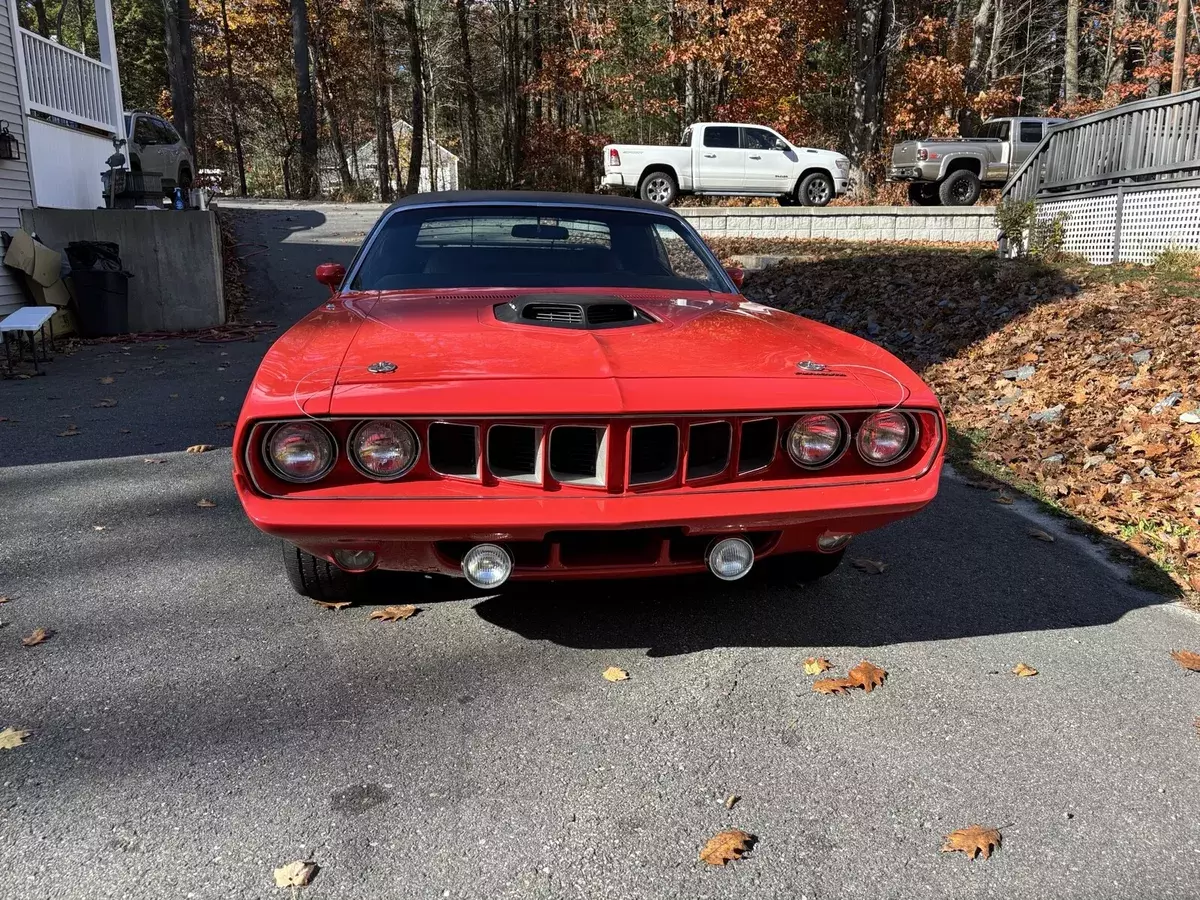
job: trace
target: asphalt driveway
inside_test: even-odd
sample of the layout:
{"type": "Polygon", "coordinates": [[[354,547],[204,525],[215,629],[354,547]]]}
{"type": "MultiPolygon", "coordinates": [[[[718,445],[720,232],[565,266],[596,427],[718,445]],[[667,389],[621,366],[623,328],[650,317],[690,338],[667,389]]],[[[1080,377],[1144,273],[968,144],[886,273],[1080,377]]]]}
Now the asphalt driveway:
{"type": "MultiPolygon", "coordinates": [[[[384,581],[377,602],[416,602],[422,612],[398,624],[368,621],[369,607],[325,611],[293,595],[279,567],[278,546],[246,523],[229,482],[229,429],[255,365],[277,328],[254,342],[103,345],[56,359],[47,378],[0,382],[0,543],[0,649],[0,724],[32,731],[25,745],[0,753],[0,899],[287,897],[272,881],[272,868],[309,855],[323,868],[303,896],[315,898],[1032,898],[1200,898],[1199,675],[1185,673],[1167,655],[1174,648],[1200,649],[1200,618],[1160,596],[1139,590],[1093,546],[1019,502],[1007,507],[948,473],[936,502],[920,516],[859,539],[850,554],[888,563],[878,576],[849,567],[808,589],[757,579],[725,587],[706,578],[509,590],[490,598],[433,582],[414,595],[384,581]],[[889,671],[883,687],[846,697],[814,695],[802,661],[826,655],[839,675],[865,657],[889,671]],[[1004,846],[987,861],[938,852],[946,832],[975,823],[1001,827],[1004,846]],[[735,826],[760,838],[751,855],[722,869],[703,866],[696,853],[712,834],[735,826]],[[29,649],[19,639],[41,626],[56,634],[29,649]],[[600,676],[608,665],[628,670],[629,680],[611,684],[600,676]],[[1035,678],[1009,674],[1018,661],[1038,669],[1035,678]],[[1031,526],[1056,533],[1054,544],[1031,538],[1031,526]],[[219,448],[200,455],[180,451],[202,441],[219,448]],[[61,438],[65,413],[80,435],[61,438]]],[[[255,300],[249,315],[282,327],[322,300],[310,270],[325,258],[346,261],[379,208],[248,204],[236,212],[255,300]]]]}

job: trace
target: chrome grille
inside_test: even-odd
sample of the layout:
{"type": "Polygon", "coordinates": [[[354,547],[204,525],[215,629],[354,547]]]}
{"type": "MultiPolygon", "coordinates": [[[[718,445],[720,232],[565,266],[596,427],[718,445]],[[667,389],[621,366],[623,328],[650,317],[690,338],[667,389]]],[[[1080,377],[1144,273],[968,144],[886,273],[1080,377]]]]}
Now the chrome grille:
{"type": "Polygon", "coordinates": [[[585,321],[582,307],[568,304],[555,304],[544,303],[540,304],[527,304],[522,311],[522,319],[562,324],[581,324],[585,321]]]}

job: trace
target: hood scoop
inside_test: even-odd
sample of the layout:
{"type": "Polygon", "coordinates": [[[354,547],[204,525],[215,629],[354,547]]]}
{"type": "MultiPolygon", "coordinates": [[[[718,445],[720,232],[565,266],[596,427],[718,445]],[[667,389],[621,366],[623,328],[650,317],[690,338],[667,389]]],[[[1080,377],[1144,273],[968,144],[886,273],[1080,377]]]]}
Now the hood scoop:
{"type": "Polygon", "coordinates": [[[599,330],[649,324],[655,321],[649,314],[620,297],[609,295],[525,294],[493,307],[495,318],[499,321],[514,324],[585,330],[599,330]]]}

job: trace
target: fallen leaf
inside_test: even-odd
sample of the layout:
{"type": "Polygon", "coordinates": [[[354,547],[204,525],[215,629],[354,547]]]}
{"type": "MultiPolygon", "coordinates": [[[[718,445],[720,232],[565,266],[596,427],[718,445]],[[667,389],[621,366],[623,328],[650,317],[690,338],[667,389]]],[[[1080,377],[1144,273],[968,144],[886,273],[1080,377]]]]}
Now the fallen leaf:
{"type": "Polygon", "coordinates": [[[66,431],[59,433],[59,437],[72,437],[77,436],[81,433],[75,424],[70,424],[66,431]]]}
{"type": "Polygon", "coordinates": [[[116,380],[111,376],[104,376],[99,379],[99,383],[106,385],[113,384],[116,380]]]}
{"type": "Polygon", "coordinates": [[[155,345],[154,349],[160,351],[168,349],[167,345],[159,343],[155,345]]]}
{"type": "Polygon", "coordinates": [[[216,423],[215,427],[219,429],[231,429],[235,427],[235,423],[231,421],[224,421],[216,423]]]}
{"type": "Polygon", "coordinates": [[[1013,674],[1019,677],[1030,677],[1035,676],[1039,673],[1035,668],[1031,667],[1021,661],[1011,670],[1013,674]]]}
{"type": "Polygon", "coordinates": [[[739,795],[731,794],[726,799],[724,805],[727,810],[732,809],[737,802],[741,799],[739,795]]]}
{"type": "Polygon", "coordinates": [[[335,602],[329,601],[314,600],[313,603],[324,609],[340,610],[351,605],[350,601],[339,601],[335,602]]]}
{"type": "Polygon", "coordinates": [[[804,662],[804,670],[805,674],[813,675],[818,674],[831,668],[831,665],[828,659],[823,657],[819,658],[809,657],[804,662]]]}
{"type": "Polygon", "coordinates": [[[10,750],[22,745],[25,739],[31,735],[31,731],[16,729],[11,727],[7,727],[0,732],[0,749],[5,750],[10,750]]]}
{"type": "Polygon", "coordinates": [[[111,398],[105,398],[94,404],[95,408],[115,408],[118,404],[116,400],[111,398]]]}
{"type": "Polygon", "coordinates": [[[993,502],[1004,505],[1012,505],[1014,501],[1012,497],[1002,492],[993,498],[993,502]]]}
{"type": "Polygon", "coordinates": [[[739,859],[746,853],[750,851],[757,840],[755,836],[739,829],[730,829],[719,833],[709,840],[700,852],[699,859],[707,864],[717,866],[723,866],[730,861],[739,859]]]}
{"type": "Polygon", "coordinates": [[[875,561],[867,559],[853,559],[852,563],[854,567],[869,574],[877,575],[882,574],[888,565],[879,561],[875,561]]]}
{"type": "Polygon", "coordinates": [[[93,529],[96,531],[102,531],[106,530],[107,526],[103,525],[92,525],[93,529]]]}
{"type": "Polygon", "coordinates": [[[1183,650],[1173,650],[1170,654],[1173,659],[1178,663],[1178,665],[1186,670],[1200,672],[1200,654],[1191,651],[1183,650]]]}
{"type": "Polygon", "coordinates": [[[18,598],[9,596],[0,596],[0,604],[8,603],[18,598]]]}
{"type": "Polygon", "coordinates": [[[1028,532],[1029,536],[1048,543],[1053,543],[1056,541],[1055,537],[1044,531],[1039,529],[1030,529],[1028,532]]]}
{"type": "Polygon", "coordinates": [[[625,670],[614,666],[610,666],[602,673],[604,678],[611,682],[616,682],[630,679],[629,673],[625,670]]]}
{"type": "Polygon", "coordinates": [[[986,828],[980,825],[976,824],[966,828],[954,830],[947,836],[940,852],[964,852],[971,860],[981,853],[985,859],[989,858],[993,850],[1001,848],[1001,834],[998,829],[986,828]]]}
{"type": "Polygon", "coordinates": [[[198,445],[193,445],[186,448],[186,453],[193,453],[197,454],[211,451],[215,449],[214,445],[206,444],[196,444],[198,445]]]}
{"type": "Polygon", "coordinates": [[[368,619],[376,619],[386,621],[396,621],[406,619],[414,615],[418,612],[418,608],[410,604],[405,605],[391,605],[386,607],[381,610],[375,610],[369,614],[368,619]]]}
{"type": "Polygon", "coordinates": [[[55,633],[51,630],[39,627],[30,634],[22,639],[22,644],[27,647],[31,647],[44,642],[55,633]]]}
{"type": "Polygon", "coordinates": [[[866,660],[864,660],[848,671],[848,680],[857,686],[862,687],[866,693],[870,693],[874,687],[882,685],[887,674],[885,670],[866,660]]]}
{"type": "Polygon", "coordinates": [[[846,693],[851,689],[857,686],[856,683],[848,678],[835,678],[831,679],[824,679],[818,680],[813,683],[813,691],[822,694],[837,694],[846,693]]]}
{"type": "Polygon", "coordinates": [[[124,434],[128,434],[132,433],[130,429],[125,428],[121,428],[120,430],[119,428],[119,433],[124,434]]]}
{"type": "Polygon", "coordinates": [[[209,499],[200,499],[196,505],[201,508],[214,508],[218,505],[216,502],[209,499]]]}
{"type": "Polygon", "coordinates": [[[169,395],[171,400],[172,399],[178,399],[179,395],[178,393],[173,393],[169,395]]]}
{"type": "Polygon", "coordinates": [[[297,860],[274,870],[274,878],[277,887],[282,888],[290,887],[294,888],[308,886],[321,868],[316,863],[309,860],[297,860]]]}
{"type": "Polygon", "coordinates": [[[161,464],[165,463],[165,460],[156,458],[146,458],[142,461],[147,464],[161,464]]]}

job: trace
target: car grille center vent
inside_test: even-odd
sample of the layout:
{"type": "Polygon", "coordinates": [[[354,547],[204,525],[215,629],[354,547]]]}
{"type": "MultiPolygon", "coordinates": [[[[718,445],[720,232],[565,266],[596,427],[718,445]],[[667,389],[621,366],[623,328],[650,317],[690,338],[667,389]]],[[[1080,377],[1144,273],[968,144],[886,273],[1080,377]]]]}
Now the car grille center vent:
{"type": "Polygon", "coordinates": [[[629,481],[631,485],[649,484],[666,481],[676,474],[679,451],[679,430],[674,424],[633,426],[630,431],[630,472],[629,481]]]}
{"type": "Polygon", "coordinates": [[[604,486],[607,461],[607,428],[591,426],[557,426],[550,432],[549,449],[549,464],[551,476],[560,483],[596,486],[604,486]]]}
{"type": "Polygon", "coordinates": [[[588,330],[599,330],[649,324],[656,321],[643,310],[624,299],[609,295],[530,294],[517,297],[510,301],[493,306],[495,318],[499,321],[514,324],[588,330]]]}

